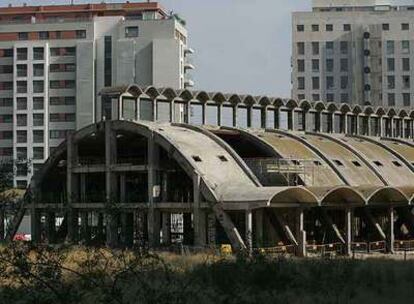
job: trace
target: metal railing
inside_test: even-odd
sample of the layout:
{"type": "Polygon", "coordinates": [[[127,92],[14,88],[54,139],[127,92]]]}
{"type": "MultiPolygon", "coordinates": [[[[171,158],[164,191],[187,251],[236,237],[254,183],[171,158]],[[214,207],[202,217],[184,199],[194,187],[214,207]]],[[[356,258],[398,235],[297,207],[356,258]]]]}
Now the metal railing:
{"type": "Polygon", "coordinates": [[[394,242],[394,250],[397,252],[410,252],[414,251],[414,240],[398,240],[394,242]]]}

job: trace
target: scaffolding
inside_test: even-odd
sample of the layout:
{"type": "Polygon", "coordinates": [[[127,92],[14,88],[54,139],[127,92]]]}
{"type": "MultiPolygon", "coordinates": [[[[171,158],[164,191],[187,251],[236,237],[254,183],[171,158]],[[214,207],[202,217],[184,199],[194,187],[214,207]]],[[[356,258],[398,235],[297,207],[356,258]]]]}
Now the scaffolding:
{"type": "Polygon", "coordinates": [[[248,158],[244,160],[249,167],[258,178],[267,186],[280,186],[284,181],[287,186],[297,186],[299,185],[312,186],[316,185],[315,181],[318,177],[320,173],[319,171],[322,164],[317,160],[313,160],[295,159],[291,158],[287,159],[277,158],[248,158]],[[280,179],[282,176],[283,180],[280,179]]]}

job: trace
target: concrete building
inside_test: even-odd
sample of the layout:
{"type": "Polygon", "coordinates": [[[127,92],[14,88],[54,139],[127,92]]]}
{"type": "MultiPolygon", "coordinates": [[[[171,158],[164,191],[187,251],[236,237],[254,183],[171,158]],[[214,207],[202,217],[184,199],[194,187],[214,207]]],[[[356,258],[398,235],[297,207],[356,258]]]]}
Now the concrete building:
{"type": "Polygon", "coordinates": [[[89,125],[73,134],[53,152],[43,168],[34,178],[18,213],[8,232],[8,239],[13,236],[26,210],[30,210],[33,241],[56,243],[65,241],[126,246],[149,244],[154,247],[183,244],[199,248],[214,247],[221,244],[231,244],[234,250],[245,250],[275,253],[286,252],[299,255],[331,253],[336,254],[349,254],[353,251],[364,252],[414,250],[414,220],[412,204],[414,200],[414,158],[413,131],[414,111],[407,113],[404,109],[338,104],[313,103],[260,96],[198,92],[131,85],[105,89],[101,94],[113,101],[112,120],[89,125]],[[184,124],[175,111],[184,107],[184,124]],[[402,133],[401,125],[409,126],[402,133]]]}
{"type": "Polygon", "coordinates": [[[312,101],[323,100],[329,102],[339,102],[388,106],[409,107],[414,104],[414,84],[413,80],[414,60],[413,20],[414,14],[414,1],[410,0],[395,1],[389,0],[360,0],[356,1],[336,0],[314,0],[312,12],[293,12],[292,30],[293,34],[292,71],[292,97],[312,101]]]}
{"type": "Polygon", "coordinates": [[[37,171],[50,154],[67,136],[69,132],[80,129],[107,116],[111,106],[107,100],[101,98],[98,93],[102,88],[134,82],[144,86],[152,85],[182,89],[193,84],[187,72],[194,68],[187,56],[193,52],[188,46],[185,21],[168,13],[157,3],[127,3],[103,4],[6,7],[0,9],[0,157],[25,160],[16,164],[14,186],[25,188],[33,173],[37,171]]]}

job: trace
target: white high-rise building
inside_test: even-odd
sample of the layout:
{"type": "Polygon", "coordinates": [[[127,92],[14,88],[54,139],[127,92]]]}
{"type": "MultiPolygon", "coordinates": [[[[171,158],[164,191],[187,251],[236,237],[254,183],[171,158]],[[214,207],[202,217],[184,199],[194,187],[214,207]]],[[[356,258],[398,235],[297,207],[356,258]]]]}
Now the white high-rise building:
{"type": "Polygon", "coordinates": [[[101,4],[4,7],[0,9],[0,158],[30,159],[30,166],[16,164],[14,184],[18,187],[25,187],[33,174],[41,166],[52,150],[60,144],[72,130],[76,130],[102,119],[111,106],[109,102],[102,101],[99,92],[106,87],[136,83],[142,86],[150,85],[180,89],[194,85],[187,72],[194,66],[188,61],[188,55],[194,52],[188,46],[185,22],[177,16],[170,15],[157,3],[127,3],[101,4]]]}
{"type": "Polygon", "coordinates": [[[292,97],[300,99],[316,100],[403,107],[410,107],[414,102],[414,38],[414,0],[314,0],[312,12],[293,12],[292,85],[292,97]]]}

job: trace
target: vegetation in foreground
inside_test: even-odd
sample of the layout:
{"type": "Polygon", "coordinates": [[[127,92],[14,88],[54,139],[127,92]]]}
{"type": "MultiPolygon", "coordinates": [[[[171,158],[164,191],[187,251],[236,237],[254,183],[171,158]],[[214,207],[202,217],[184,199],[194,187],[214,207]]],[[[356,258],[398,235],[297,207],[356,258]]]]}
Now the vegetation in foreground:
{"type": "Polygon", "coordinates": [[[77,247],[63,247],[59,248],[37,247],[31,244],[13,243],[0,248],[0,303],[147,303],[349,303],[410,303],[414,296],[414,261],[403,262],[387,260],[367,260],[363,261],[343,259],[330,260],[312,259],[307,260],[257,257],[253,258],[222,258],[205,255],[199,255],[187,257],[163,254],[159,255],[138,251],[118,251],[77,247]]]}

